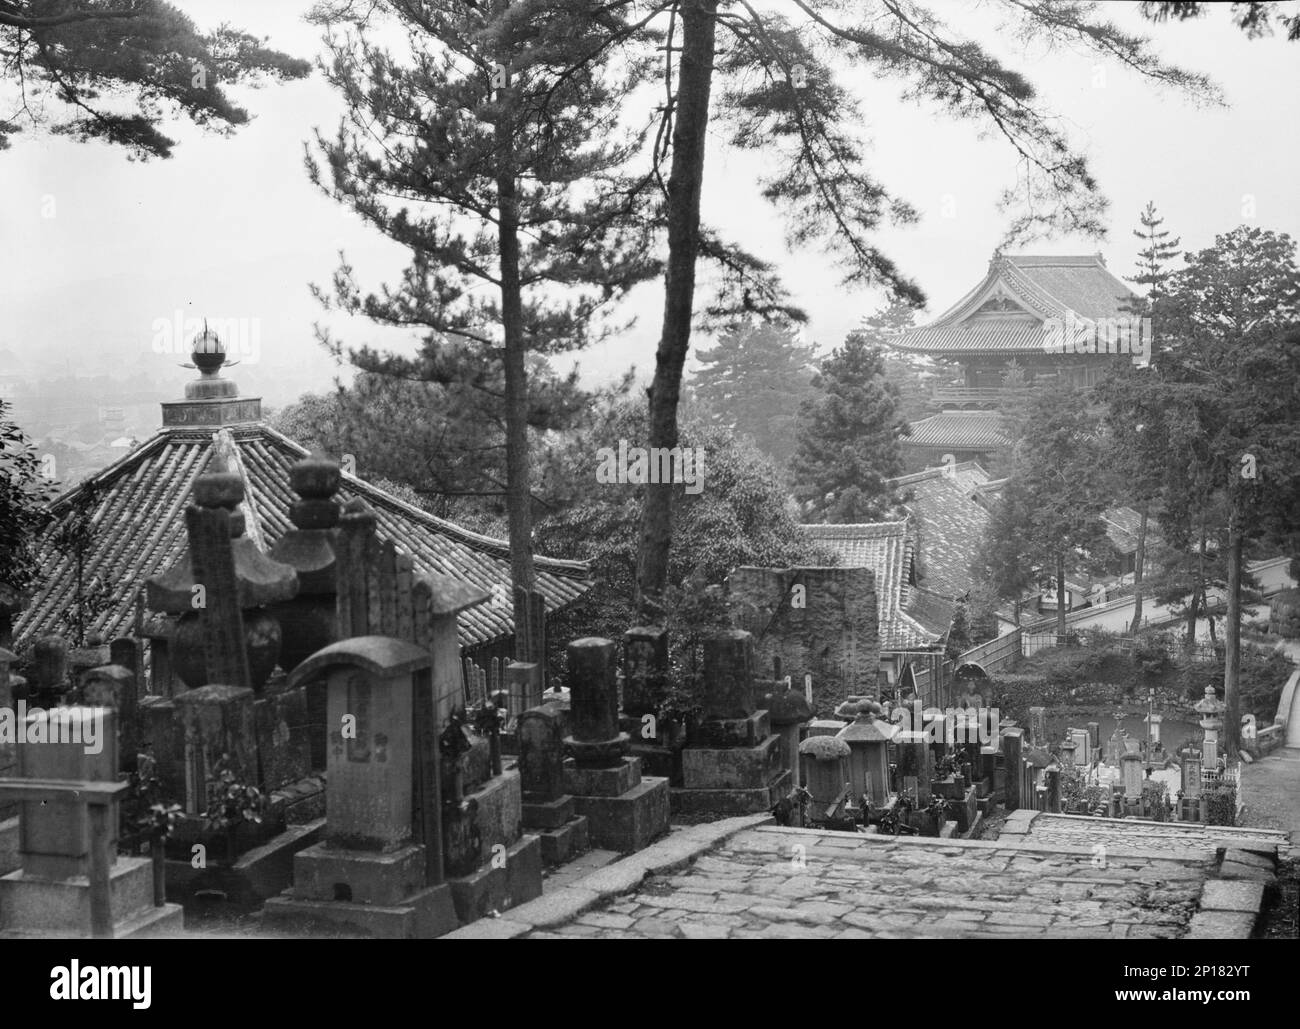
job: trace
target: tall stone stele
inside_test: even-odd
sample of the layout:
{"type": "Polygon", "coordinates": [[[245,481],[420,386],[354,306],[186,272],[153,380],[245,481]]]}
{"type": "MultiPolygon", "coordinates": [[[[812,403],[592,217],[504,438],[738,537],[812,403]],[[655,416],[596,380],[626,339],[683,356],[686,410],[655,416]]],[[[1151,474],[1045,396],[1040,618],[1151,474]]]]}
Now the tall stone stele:
{"type": "Polygon", "coordinates": [[[325,840],[294,855],[294,887],[265,904],[264,919],[272,925],[296,927],[320,922],[348,928],[381,938],[427,938],[444,934],[459,926],[451,890],[443,875],[437,740],[415,713],[432,711],[431,657],[427,649],[393,637],[369,636],[344,640],[326,647],[295,668],[290,685],[324,674],[327,680],[328,751],[325,840]]]}
{"type": "Polygon", "coordinates": [[[591,637],[573,641],[567,648],[571,733],[563,741],[570,756],[563,767],[565,792],[573,796],[575,812],[587,818],[590,839],[594,846],[626,852],[640,849],[667,829],[670,814],[669,787],[667,778],[642,776],[640,758],[628,756],[630,737],[619,729],[618,688],[616,665],[617,645],[609,639],[591,637]]]}

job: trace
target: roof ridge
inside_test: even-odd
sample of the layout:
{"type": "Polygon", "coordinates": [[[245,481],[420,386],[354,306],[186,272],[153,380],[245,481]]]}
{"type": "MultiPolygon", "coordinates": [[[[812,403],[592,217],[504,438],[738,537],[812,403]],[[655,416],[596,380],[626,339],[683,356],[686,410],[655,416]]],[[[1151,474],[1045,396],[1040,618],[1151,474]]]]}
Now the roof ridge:
{"type": "MultiPolygon", "coordinates": [[[[427,512],[348,472],[342,470],[340,479],[358,492],[367,494],[420,519],[479,551],[502,557],[509,557],[509,542],[477,533],[427,512]]],[[[589,562],[534,555],[534,565],[556,571],[571,571],[584,576],[591,575],[589,562]]],[[[303,456],[310,456],[310,450],[271,427],[263,425],[261,429],[303,456]]]]}

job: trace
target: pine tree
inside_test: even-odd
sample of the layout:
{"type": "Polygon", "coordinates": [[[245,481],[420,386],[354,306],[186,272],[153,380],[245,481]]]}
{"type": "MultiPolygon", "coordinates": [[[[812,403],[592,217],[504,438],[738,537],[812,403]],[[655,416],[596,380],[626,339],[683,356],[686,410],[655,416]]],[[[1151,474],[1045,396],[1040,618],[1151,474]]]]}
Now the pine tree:
{"type": "MultiPolygon", "coordinates": [[[[614,68],[609,52],[638,33],[613,6],[590,0],[377,2],[360,9],[347,0],[324,0],[311,18],[330,30],[328,77],[349,106],[335,139],[316,138],[330,179],[313,156],[308,165],[312,180],[412,253],[412,262],[397,285],[366,295],[345,262],[334,277],[332,304],[386,325],[422,330],[419,353],[414,359],[364,348],[348,352],[353,363],[367,372],[441,383],[461,382],[497,399],[504,430],[508,532],[518,626],[524,595],[534,589],[532,483],[528,427],[540,412],[529,411],[528,356],[580,349],[614,330],[597,319],[605,306],[660,270],[650,245],[653,229],[645,181],[629,182],[620,172],[644,140],[619,128],[624,102],[640,83],[642,67],[635,53],[614,68]],[[387,50],[389,29],[407,45],[400,57],[387,50]]],[[[326,347],[342,352],[328,333],[320,333],[326,347]]],[[[315,291],[327,308],[332,298],[315,291]]]]}
{"type": "Polygon", "coordinates": [[[812,393],[813,349],[800,343],[794,330],[788,326],[751,321],[720,334],[714,347],[696,354],[701,366],[691,377],[694,399],[708,422],[727,428],[741,436],[746,436],[782,470],[787,466],[794,452],[794,429],[800,404],[812,393]]]}
{"type": "MultiPolygon", "coordinates": [[[[1142,441],[1137,435],[1147,427],[1129,417],[1132,412],[1117,408],[1112,410],[1111,425],[1118,430],[1115,438],[1121,441],[1121,460],[1117,463],[1123,490],[1137,507],[1139,518],[1134,575],[1134,609],[1131,624],[1132,631],[1137,632],[1142,624],[1147,539],[1150,510],[1158,489],[1159,476],[1150,472],[1151,449],[1142,447],[1142,441]]],[[[1154,203],[1150,200],[1139,217],[1141,228],[1133,230],[1133,235],[1145,244],[1138,254],[1137,274],[1126,279],[1146,289],[1146,295],[1131,305],[1129,310],[1149,324],[1152,311],[1173,272],[1167,266],[1180,255],[1180,239],[1161,227],[1165,220],[1157,214],[1154,203]]],[[[1145,370],[1129,366],[1120,373],[1129,377],[1143,375],[1145,370]]],[[[1193,619],[1195,615],[1195,593],[1193,593],[1193,619]]]]}
{"type": "MultiPolygon", "coordinates": [[[[768,156],[776,169],[762,185],[763,196],[788,215],[790,246],[827,245],[844,260],[846,284],[875,286],[917,307],[925,300],[917,285],[876,244],[877,229],[886,221],[915,222],[918,213],[875,179],[863,158],[869,151],[854,134],[862,114],[826,59],[833,54],[854,63],[853,74],[902,79],[909,95],[932,103],[946,116],[980,121],[1008,141],[1019,155],[1023,178],[1003,199],[1024,206],[1013,216],[1006,237],[1008,243],[1055,230],[1101,234],[1104,201],[1085,161],[1040,104],[1030,83],[975,42],[953,36],[932,9],[920,4],[863,5],[794,0],[777,11],[760,11],[744,0],[665,0],[659,8],[670,24],[664,55],[665,105],[655,168],[672,156],[667,186],[668,251],[664,314],[650,398],[650,447],[676,446],[681,379],[691,339],[697,260],[713,260],[725,269],[723,282],[742,309],[792,316],[792,309],[767,263],[718,245],[699,217],[710,122],[723,122],[731,145],[768,156]],[[713,114],[715,67],[720,85],[713,114]]],[[[1032,1],[1007,5],[1022,37],[1077,44],[1127,65],[1137,73],[1198,95],[1218,95],[1209,80],[1160,61],[1143,40],[1098,17],[1094,5],[1032,1]]],[[[673,491],[666,485],[646,486],[638,565],[639,597],[649,618],[668,577],[673,491]]]]}
{"type": "Polygon", "coordinates": [[[805,503],[808,520],[848,523],[878,521],[901,500],[889,488],[885,480],[902,474],[903,468],[899,438],[910,431],[898,412],[899,400],[896,388],[885,379],[881,350],[868,344],[864,337],[854,333],[823,362],[812,383],[816,394],[801,406],[796,431],[796,453],[790,470],[796,498],[805,503]]]}
{"type": "Polygon", "coordinates": [[[228,129],[248,122],[248,112],[233,103],[223,87],[265,77],[282,80],[304,78],[311,70],[311,63],[268,48],[264,41],[226,24],[211,33],[201,33],[187,14],[160,0],[0,0],[0,76],[22,96],[10,121],[0,117],[0,151],[9,146],[8,137],[33,124],[80,140],[99,139],[127,148],[133,157],[169,157],[175,142],[158,128],[168,105],[200,125],[228,129]],[[106,95],[118,101],[109,107],[98,102],[106,95]]]}

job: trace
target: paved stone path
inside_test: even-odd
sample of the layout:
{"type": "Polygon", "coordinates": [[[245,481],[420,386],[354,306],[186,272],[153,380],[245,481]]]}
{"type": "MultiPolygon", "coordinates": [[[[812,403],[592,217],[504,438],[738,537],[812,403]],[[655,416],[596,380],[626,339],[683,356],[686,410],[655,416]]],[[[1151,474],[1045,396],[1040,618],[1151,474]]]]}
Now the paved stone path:
{"type": "Polygon", "coordinates": [[[682,871],[648,877],[631,891],[558,925],[529,932],[527,938],[761,938],[1050,937],[1132,939],[1180,937],[1186,933],[1214,860],[1192,850],[1180,854],[1110,847],[1103,863],[1087,848],[859,835],[761,827],[741,831],[682,871]]]}

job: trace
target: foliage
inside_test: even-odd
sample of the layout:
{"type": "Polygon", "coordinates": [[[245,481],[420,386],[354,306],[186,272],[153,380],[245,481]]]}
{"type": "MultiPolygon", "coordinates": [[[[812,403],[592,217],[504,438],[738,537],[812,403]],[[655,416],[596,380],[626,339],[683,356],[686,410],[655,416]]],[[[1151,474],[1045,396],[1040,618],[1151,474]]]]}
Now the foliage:
{"type": "Polygon", "coordinates": [[[1168,821],[1172,811],[1172,801],[1170,797],[1168,783],[1152,779],[1143,780],[1141,791],[1141,796],[1143,803],[1143,810],[1152,818],[1157,821],[1168,821]]]}
{"type": "Polygon", "coordinates": [[[53,485],[42,473],[40,460],[33,446],[21,429],[9,418],[9,404],[0,397],[0,601],[6,592],[20,593],[32,584],[38,565],[33,545],[35,535],[47,521],[46,507],[54,493],[53,485]]]}
{"type": "Polygon", "coordinates": [[[1229,826],[1234,826],[1237,812],[1236,789],[1230,783],[1222,782],[1209,789],[1203,789],[1202,796],[1207,800],[1207,824],[1229,826]]]}
{"type": "Polygon", "coordinates": [[[88,583],[84,577],[84,562],[95,541],[96,525],[101,499],[100,491],[92,480],[81,485],[63,508],[58,522],[49,534],[47,548],[55,554],[72,556],[75,563],[75,579],[72,603],[59,612],[59,626],[76,646],[87,646],[87,630],[97,617],[116,603],[119,598],[109,584],[94,576],[88,583]]]}
{"type": "MultiPolygon", "coordinates": [[[[1072,572],[1101,570],[1114,555],[1100,516],[1108,505],[1104,479],[1105,449],[1094,414],[1078,391],[1038,388],[1028,399],[1020,429],[1012,435],[1021,440],[1014,458],[1014,471],[990,520],[974,569],[977,581],[987,581],[1002,598],[1018,598],[1028,590],[1055,581],[1059,597],[1064,589],[1063,578],[1072,572]]],[[[1064,635],[1064,605],[1058,605],[1057,632],[1064,635]]]]}
{"type": "MultiPolygon", "coordinates": [[[[1251,39],[1273,34],[1272,19],[1276,18],[1286,35],[1287,40],[1293,42],[1300,40],[1300,14],[1286,14],[1277,10],[1277,4],[1272,0],[1235,0],[1231,4],[1233,22],[1251,39]]],[[[1161,22],[1171,19],[1181,21],[1202,16],[1209,7],[1222,5],[1205,3],[1194,0],[1143,0],[1141,10],[1144,17],[1156,22],[1161,22]]]]}
{"type": "Polygon", "coordinates": [[[823,362],[812,383],[816,392],[799,409],[795,457],[790,471],[796,497],[804,503],[808,519],[844,523],[880,521],[899,501],[885,480],[902,474],[903,464],[898,438],[910,431],[898,412],[899,400],[897,388],[885,378],[882,352],[862,336],[853,334],[823,362]]]}
{"type": "Polygon", "coordinates": [[[213,768],[219,779],[220,789],[212,796],[205,818],[205,829],[233,834],[244,823],[261,824],[265,798],[257,787],[238,781],[227,754],[213,768]]]}
{"type": "MultiPolygon", "coordinates": [[[[125,147],[133,158],[169,157],[175,142],[158,128],[166,115],[182,114],[198,125],[228,132],[250,120],[247,112],[232,102],[222,87],[246,81],[301,79],[310,72],[310,63],[268,48],[264,41],[226,24],[210,33],[200,33],[191,19],[175,7],[160,0],[6,0],[0,4],[0,66],[7,81],[18,85],[22,120],[82,140],[99,139],[125,147]]],[[[0,120],[0,150],[8,146],[8,137],[24,127],[21,120],[0,120]]]]}
{"type": "Polygon", "coordinates": [[[784,470],[793,455],[795,422],[800,403],[812,393],[812,348],[799,343],[791,326],[764,323],[752,320],[737,325],[719,335],[713,348],[696,353],[700,368],[692,375],[691,386],[696,409],[712,424],[728,428],[740,436],[747,436],[776,465],[784,470]]]}
{"type": "Polygon", "coordinates": [[[1061,768],[1060,787],[1063,806],[1065,811],[1072,811],[1079,805],[1083,805],[1089,813],[1094,813],[1098,808],[1106,810],[1110,791],[1108,786],[1098,783],[1089,783],[1087,776],[1087,769],[1081,766],[1068,765],[1061,768]]]}
{"type": "MultiPolygon", "coordinates": [[[[681,505],[664,612],[674,648],[689,648],[688,638],[711,627],[729,627],[724,614],[705,589],[709,584],[721,584],[733,568],[745,564],[783,567],[798,563],[834,563],[834,558],[804,537],[768,461],[752,445],[724,429],[693,421],[683,427],[682,445],[703,454],[702,487],[690,494],[685,483],[675,484],[681,505]]],[[[537,546],[550,555],[591,562],[595,588],[556,616],[549,635],[556,643],[591,634],[616,639],[638,621],[635,608],[638,487],[635,483],[597,483],[596,473],[602,447],[616,450],[620,441],[644,440],[645,402],[624,400],[605,403],[590,427],[556,441],[547,455],[544,475],[546,514],[537,525],[537,546]]],[[[553,668],[562,660],[562,646],[552,657],[553,668]]],[[[683,658],[683,675],[692,670],[683,658]]]]}

